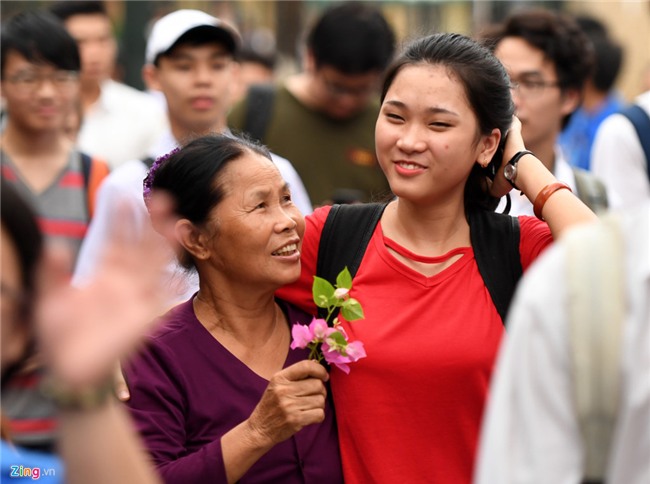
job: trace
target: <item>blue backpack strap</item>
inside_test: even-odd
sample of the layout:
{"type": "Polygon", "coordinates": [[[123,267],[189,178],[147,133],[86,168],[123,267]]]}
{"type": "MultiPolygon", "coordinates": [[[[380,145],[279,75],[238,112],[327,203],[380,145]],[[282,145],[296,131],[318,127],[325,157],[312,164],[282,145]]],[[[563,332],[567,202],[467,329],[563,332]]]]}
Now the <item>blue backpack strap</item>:
{"type": "MultiPolygon", "coordinates": [[[[346,266],[354,278],[376,226],[387,204],[383,203],[367,203],[365,204],[336,204],[332,206],[321,233],[318,254],[316,275],[333,283],[340,272],[346,266]]],[[[325,317],[324,309],[319,307],[319,317],[325,317]]]]}
{"type": "Polygon", "coordinates": [[[470,229],[470,239],[479,271],[497,310],[505,325],[507,313],[515,291],[517,284],[523,273],[519,252],[520,234],[519,221],[517,217],[481,210],[476,210],[468,214],[470,229]]]}
{"type": "Polygon", "coordinates": [[[635,129],[639,140],[645,155],[648,178],[650,179],[650,118],[647,112],[637,104],[631,104],[619,113],[623,115],[631,122],[635,129]]]}

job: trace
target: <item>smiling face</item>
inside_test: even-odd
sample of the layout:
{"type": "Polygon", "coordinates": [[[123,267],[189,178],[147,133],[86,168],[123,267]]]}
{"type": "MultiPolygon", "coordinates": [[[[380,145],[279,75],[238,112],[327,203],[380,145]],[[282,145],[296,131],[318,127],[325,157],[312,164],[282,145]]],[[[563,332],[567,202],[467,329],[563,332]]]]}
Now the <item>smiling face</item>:
{"type": "Polygon", "coordinates": [[[390,184],[393,193],[399,197],[420,204],[430,204],[455,199],[462,200],[465,183],[474,164],[490,159],[498,135],[485,136],[479,135],[477,119],[467,99],[463,84],[444,66],[421,63],[404,67],[399,71],[386,93],[376,125],[375,137],[378,160],[390,184]]]}
{"type": "Polygon", "coordinates": [[[2,85],[2,94],[9,114],[8,122],[22,130],[31,132],[37,135],[54,131],[64,131],[64,119],[73,109],[78,96],[79,86],[76,73],[61,70],[50,64],[37,64],[29,61],[17,51],[11,50],[6,54],[2,85]]]}
{"type": "Polygon", "coordinates": [[[225,192],[224,198],[211,212],[206,227],[209,253],[205,258],[229,281],[256,289],[275,290],[281,286],[295,281],[300,276],[300,247],[305,228],[304,218],[291,200],[290,190],[274,164],[264,156],[246,150],[244,156],[232,161],[224,169],[221,179],[225,192]]]}

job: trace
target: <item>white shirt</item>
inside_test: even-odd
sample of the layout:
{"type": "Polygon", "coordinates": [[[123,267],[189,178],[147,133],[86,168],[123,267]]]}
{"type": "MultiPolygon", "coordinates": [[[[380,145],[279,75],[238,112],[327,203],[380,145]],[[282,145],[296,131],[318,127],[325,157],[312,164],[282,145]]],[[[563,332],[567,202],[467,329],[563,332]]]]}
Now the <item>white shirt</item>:
{"type": "MultiPolygon", "coordinates": [[[[574,406],[567,308],[569,303],[566,270],[566,246],[560,241],[553,246],[531,267],[518,289],[508,320],[508,333],[500,350],[484,421],[474,482],[478,484],[531,484],[535,483],[578,484],[582,476],[583,447],[574,406]]],[[[611,483],[646,484],[650,482],[650,203],[630,213],[621,214],[625,236],[625,263],[628,304],[624,326],[621,377],[622,390],[606,481],[611,483]]]]}
{"type": "Polygon", "coordinates": [[[143,158],[147,156],[153,144],[169,128],[167,115],[158,102],[146,93],[112,80],[107,80],[102,83],[99,98],[84,115],[77,141],[79,149],[87,154],[103,158],[112,169],[129,160],[143,158]]]}
{"type": "MultiPolygon", "coordinates": [[[[592,148],[591,156],[593,173],[599,177],[606,185],[610,199],[610,204],[613,208],[626,207],[642,203],[650,199],[650,181],[647,170],[646,159],[636,131],[630,121],[624,116],[620,114],[612,114],[603,121],[597,131],[592,148]]],[[[650,115],[650,90],[636,97],[636,102],[650,115]]]]}
{"type": "MultiPolygon", "coordinates": [[[[577,193],[577,189],[575,176],[571,167],[559,146],[555,147],[554,176],[560,181],[565,183],[571,187],[573,193],[577,193]]],[[[513,216],[527,215],[534,216],[533,205],[526,196],[521,194],[519,190],[514,189],[509,192],[512,204],[509,214],[513,216]]],[[[496,212],[502,213],[506,205],[506,197],[502,197],[497,207],[496,212]]]]}
{"type": "MultiPolygon", "coordinates": [[[[127,162],[109,174],[98,190],[94,215],[80,250],[72,282],[76,285],[81,285],[90,280],[94,275],[102,253],[111,233],[113,224],[118,223],[119,218],[126,212],[131,216],[136,227],[143,227],[151,222],[143,197],[143,181],[149,169],[141,160],[135,159],[127,162]]],[[[312,208],[307,193],[297,173],[289,161],[272,153],[272,158],[285,181],[289,184],[294,203],[304,215],[311,214],[312,208]]],[[[174,302],[181,302],[190,297],[198,288],[198,277],[195,272],[185,270],[175,262],[170,265],[169,271],[173,294],[179,295],[174,302]]],[[[170,152],[179,144],[168,130],[154,145],[150,156],[154,158],[170,152]]]]}

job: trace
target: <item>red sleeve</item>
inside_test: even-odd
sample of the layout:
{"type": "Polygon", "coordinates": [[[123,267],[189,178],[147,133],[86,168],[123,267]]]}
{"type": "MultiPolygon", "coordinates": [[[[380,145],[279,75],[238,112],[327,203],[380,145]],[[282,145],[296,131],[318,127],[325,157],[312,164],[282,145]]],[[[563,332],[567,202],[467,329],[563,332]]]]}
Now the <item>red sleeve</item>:
{"type": "Polygon", "coordinates": [[[520,230],[520,255],[522,267],[525,272],[528,268],[536,259],[553,241],[553,237],[547,224],[535,217],[529,216],[519,216],[520,230]]]}
{"type": "Polygon", "coordinates": [[[313,278],[316,272],[318,252],[321,233],[326,219],[331,208],[330,205],[316,209],[311,215],[306,216],[306,228],[301,250],[301,274],[298,280],[294,283],[281,288],[275,293],[278,297],[293,304],[309,314],[316,314],[316,307],[313,301],[312,290],[313,278]]]}

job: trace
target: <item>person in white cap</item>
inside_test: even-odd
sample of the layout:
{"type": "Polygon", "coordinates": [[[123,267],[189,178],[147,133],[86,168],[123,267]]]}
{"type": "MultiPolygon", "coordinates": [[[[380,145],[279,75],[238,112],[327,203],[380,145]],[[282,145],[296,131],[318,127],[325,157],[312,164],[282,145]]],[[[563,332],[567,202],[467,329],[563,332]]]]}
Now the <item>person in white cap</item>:
{"type": "MultiPolygon", "coordinates": [[[[142,183],[154,158],[168,153],[178,146],[198,136],[210,133],[229,133],[225,118],[230,107],[231,92],[237,81],[237,67],[236,57],[240,44],[240,36],[233,26],[202,11],[184,9],[175,11],[160,19],[153,25],[146,48],[146,63],[143,69],[143,76],[148,86],[163,93],[166,100],[170,128],[153,147],[149,159],[129,161],[110,174],[98,192],[95,214],[79,256],[73,279],[73,284],[80,285],[93,276],[97,267],[112,224],[117,222],[116,215],[118,208],[127,205],[140,227],[150,223],[142,193],[142,183]]],[[[274,156],[274,161],[291,190],[294,202],[305,216],[313,210],[308,196],[300,179],[287,159],[274,156]]],[[[174,262],[170,270],[170,283],[178,296],[171,303],[187,299],[197,288],[197,276],[178,269],[174,262]]]]}

